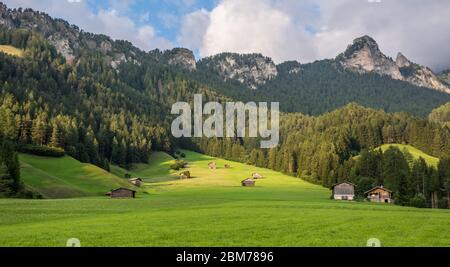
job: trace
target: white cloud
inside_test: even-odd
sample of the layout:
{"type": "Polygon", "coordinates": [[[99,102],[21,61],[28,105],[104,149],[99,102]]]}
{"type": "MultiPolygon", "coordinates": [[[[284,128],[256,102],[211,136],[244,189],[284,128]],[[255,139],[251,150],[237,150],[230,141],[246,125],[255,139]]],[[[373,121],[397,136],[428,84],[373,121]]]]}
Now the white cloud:
{"type": "Polygon", "coordinates": [[[274,2],[267,0],[249,0],[245,1],[233,0],[228,0],[220,3],[210,14],[210,23],[205,33],[200,51],[202,56],[207,56],[226,51],[228,52],[249,53],[257,52],[272,57],[275,61],[279,62],[291,59],[302,58],[305,60],[312,60],[315,55],[315,50],[308,38],[308,34],[304,28],[298,27],[297,22],[292,16],[275,6],[274,2]]]}
{"type": "Polygon", "coordinates": [[[132,20],[118,11],[126,10],[129,5],[134,0],[119,1],[113,0],[111,3],[111,8],[107,10],[100,9],[97,13],[92,12],[85,1],[79,0],[69,0],[65,1],[51,0],[35,0],[31,1],[25,0],[3,0],[8,7],[29,7],[37,10],[46,12],[55,17],[62,18],[69,21],[69,23],[77,25],[82,29],[89,32],[105,34],[110,36],[114,39],[123,39],[131,42],[140,48],[145,50],[149,50],[157,48],[164,49],[172,48],[173,44],[166,39],[159,36],[154,28],[149,25],[139,26],[132,20]]]}
{"type": "Polygon", "coordinates": [[[204,9],[199,10],[187,15],[183,18],[180,33],[177,39],[179,43],[185,47],[193,50],[197,52],[203,44],[203,40],[210,22],[210,15],[208,11],[204,9]]]}

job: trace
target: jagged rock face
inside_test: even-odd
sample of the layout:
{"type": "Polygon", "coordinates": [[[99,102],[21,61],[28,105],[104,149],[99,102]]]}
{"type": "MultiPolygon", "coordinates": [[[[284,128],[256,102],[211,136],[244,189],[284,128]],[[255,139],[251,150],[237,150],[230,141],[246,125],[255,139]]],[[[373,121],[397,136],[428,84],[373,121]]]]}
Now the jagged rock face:
{"type": "Polygon", "coordinates": [[[71,47],[68,39],[62,37],[59,33],[55,33],[55,34],[49,37],[48,39],[49,43],[53,45],[56,48],[57,52],[61,54],[66,60],[71,65],[75,58],[73,51],[71,47]]]}
{"type": "Polygon", "coordinates": [[[368,36],[365,36],[354,40],[353,44],[348,47],[347,50],[336,59],[343,67],[360,73],[377,73],[381,75],[387,75],[394,79],[405,81],[418,86],[431,88],[443,92],[450,93],[450,88],[445,85],[441,81],[429,68],[413,63],[401,53],[398,54],[395,62],[381,52],[378,45],[375,40],[368,36]]]}
{"type": "Polygon", "coordinates": [[[11,19],[8,15],[8,10],[7,6],[0,2],[0,26],[2,26],[9,29],[13,27],[13,23],[11,19]]]}
{"type": "Polygon", "coordinates": [[[65,57],[68,63],[72,63],[80,53],[80,49],[86,49],[95,50],[104,54],[108,64],[115,68],[123,62],[133,62],[140,65],[139,59],[142,54],[140,50],[134,47],[127,49],[123,49],[123,42],[117,47],[116,42],[103,35],[97,35],[83,32],[76,26],[71,25],[66,21],[59,19],[54,19],[42,12],[34,11],[31,9],[8,9],[5,5],[0,2],[0,25],[9,29],[25,29],[37,32],[47,39],[49,43],[55,47],[58,53],[65,57]],[[137,53],[141,53],[138,57],[137,53]]]}
{"type": "Polygon", "coordinates": [[[414,63],[407,59],[403,54],[399,53],[396,62],[402,74],[404,80],[418,86],[432,88],[439,91],[450,93],[450,88],[443,84],[439,78],[428,68],[414,63]]]}
{"type": "Polygon", "coordinates": [[[402,53],[398,53],[398,55],[396,59],[396,64],[399,68],[410,67],[412,64],[412,62],[407,59],[402,53]]]}
{"type": "Polygon", "coordinates": [[[450,86],[450,70],[447,70],[443,71],[439,77],[446,85],[450,86]]]}
{"type": "Polygon", "coordinates": [[[379,47],[375,40],[368,36],[364,36],[355,40],[339,58],[341,65],[345,68],[361,73],[374,72],[383,75],[387,75],[394,79],[402,80],[403,78],[397,65],[380,51],[379,47]]]}
{"type": "Polygon", "coordinates": [[[197,66],[196,65],[196,61],[193,52],[187,49],[181,48],[176,48],[174,49],[166,52],[167,61],[169,65],[176,65],[184,67],[190,70],[196,70],[197,66]]]}
{"type": "Polygon", "coordinates": [[[278,73],[276,65],[271,59],[258,54],[241,55],[229,53],[225,53],[223,54],[217,55],[204,60],[206,66],[213,69],[225,80],[236,80],[254,90],[268,81],[278,76],[278,73]]]}
{"type": "Polygon", "coordinates": [[[112,68],[117,69],[121,63],[128,62],[126,57],[125,54],[121,53],[116,53],[118,54],[115,54],[113,59],[111,60],[110,64],[112,68]]]}

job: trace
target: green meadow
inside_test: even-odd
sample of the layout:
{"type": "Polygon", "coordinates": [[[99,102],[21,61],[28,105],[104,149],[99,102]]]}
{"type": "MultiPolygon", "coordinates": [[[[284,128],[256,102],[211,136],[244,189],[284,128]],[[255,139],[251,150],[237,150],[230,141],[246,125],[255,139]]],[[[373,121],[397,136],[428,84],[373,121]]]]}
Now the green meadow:
{"type": "Polygon", "coordinates": [[[163,153],[153,153],[150,165],[138,165],[129,172],[115,166],[110,174],[99,175],[98,171],[87,167],[78,171],[72,169],[77,163],[68,158],[52,159],[21,155],[20,159],[23,163],[23,178],[30,186],[41,187],[40,180],[89,193],[93,196],[63,199],[41,200],[20,200],[0,199],[0,246],[65,246],[68,238],[78,238],[83,246],[213,246],[217,247],[240,246],[341,246],[364,247],[369,238],[379,238],[383,246],[450,246],[450,211],[443,210],[407,208],[385,204],[334,201],[330,199],[330,190],[274,171],[209,157],[184,150],[187,156],[188,168],[194,178],[189,180],[179,180],[175,172],[168,170],[173,158],[163,153]],[[104,181],[126,181],[122,178],[125,172],[144,178],[145,184],[140,190],[136,199],[111,199],[98,195],[103,189],[117,184],[104,181]],[[256,187],[241,187],[240,181],[248,177],[254,172],[258,172],[266,178],[256,181],[256,187]],[[98,187],[75,181],[84,177],[93,177],[91,183],[99,183],[98,187]],[[207,164],[214,160],[219,168],[215,170],[209,170],[207,164]],[[230,164],[232,169],[225,169],[224,164],[230,164]],[[73,173],[81,174],[74,178],[73,173]]]}
{"type": "Polygon", "coordinates": [[[394,144],[386,144],[379,147],[384,152],[392,146],[399,148],[402,151],[407,151],[411,154],[414,159],[418,159],[421,157],[426,161],[428,165],[432,166],[437,167],[438,163],[439,163],[439,159],[430,155],[429,155],[422,151],[410,145],[394,144]]]}
{"type": "Polygon", "coordinates": [[[100,196],[113,189],[120,187],[134,188],[127,181],[116,176],[94,165],[82,163],[68,156],[57,158],[42,157],[24,154],[20,154],[21,168],[21,177],[27,187],[32,190],[39,193],[45,198],[67,198],[93,196],[100,196]]]}

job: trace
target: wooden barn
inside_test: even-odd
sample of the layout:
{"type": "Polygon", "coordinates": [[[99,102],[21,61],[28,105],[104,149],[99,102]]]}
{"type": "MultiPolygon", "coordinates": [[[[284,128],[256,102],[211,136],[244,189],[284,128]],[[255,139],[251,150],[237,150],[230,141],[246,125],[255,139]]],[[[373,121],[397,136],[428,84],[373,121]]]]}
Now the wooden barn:
{"type": "Polygon", "coordinates": [[[333,185],[331,188],[333,193],[332,198],[336,200],[346,200],[350,201],[354,200],[355,196],[355,185],[351,183],[347,182],[344,182],[333,185]]]}
{"type": "Polygon", "coordinates": [[[181,180],[190,179],[191,177],[191,175],[189,171],[184,171],[179,174],[181,180]]]}
{"type": "Polygon", "coordinates": [[[138,187],[140,187],[142,185],[143,181],[141,178],[131,178],[133,179],[129,179],[129,182],[134,185],[138,187]]]}
{"type": "Polygon", "coordinates": [[[209,169],[213,170],[217,169],[216,163],[215,162],[212,162],[208,163],[208,165],[209,169]]]}
{"type": "Polygon", "coordinates": [[[135,198],[136,196],[136,191],[130,189],[124,188],[121,188],[113,190],[110,192],[106,193],[106,195],[111,197],[112,198],[135,198]]]}
{"type": "Polygon", "coordinates": [[[242,184],[242,186],[247,187],[254,187],[256,182],[255,180],[251,179],[246,179],[241,182],[242,184]]]}
{"type": "Polygon", "coordinates": [[[261,179],[264,177],[258,173],[253,173],[252,176],[253,179],[261,179]]]}
{"type": "Polygon", "coordinates": [[[366,195],[368,200],[372,202],[385,203],[393,203],[394,201],[393,196],[393,192],[387,189],[382,186],[378,186],[364,193],[366,195]]]}

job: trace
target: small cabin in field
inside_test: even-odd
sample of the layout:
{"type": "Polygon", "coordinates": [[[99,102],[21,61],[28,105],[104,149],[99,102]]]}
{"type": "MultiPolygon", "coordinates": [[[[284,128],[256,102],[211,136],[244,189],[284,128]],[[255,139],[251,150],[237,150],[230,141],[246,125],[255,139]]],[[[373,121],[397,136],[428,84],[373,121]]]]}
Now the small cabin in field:
{"type": "Polygon", "coordinates": [[[180,175],[180,179],[183,180],[192,178],[191,177],[191,175],[189,171],[186,171],[182,172],[178,175],[180,175]]]}
{"type": "Polygon", "coordinates": [[[210,162],[208,165],[209,169],[213,170],[217,169],[216,163],[214,162],[210,162]]]}
{"type": "Polygon", "coordinates": [[[140,178],[133,178],[129,180],[130,183],[138,187],[140,187],[142,184],[143,180],[140,178]]]}
{"type": "Polygon", "coordinates": [[[370,202],[387,203],[393,203],[394,201],[393,196],[393,192],[387,189],[382,186],[378,186],[366,192],[365,193],[365,194],[370,202]]]}
{"type": "Polygon", "coordinates": [[[252,176],[253,179],[261,179],[264,177],[258,173],[253,173],[252,176]]]}
{"type": "Polygon", "coordinates": [[[332,198],[336,200],[346,200],[350,201],[354,200],[355,196],[355,185],[351,183],[347,182],[344,182],[333,185],[331,189],[333,193],[332,198]]]}
{"type": "Polygon", "coordinates": [[[247,187],[254,187],[256,182],[255,180],[251,179],[246,179],[241,182],[242,184],[242,186],[247,187]]]}
{"type": "Polygon", "coordinates": [[[229,169],[232,167],[228,164],[226,164],[225,163],[224,168],[229,169]]]}
{"type": "Polygon", "coordinates": [[[121,188],[113,190],[110,192],[106,193],[106,195],[111,197],[112,198],[135,198],[136,194],[136,191],[130,189],[124,188],[121,188]]]}

